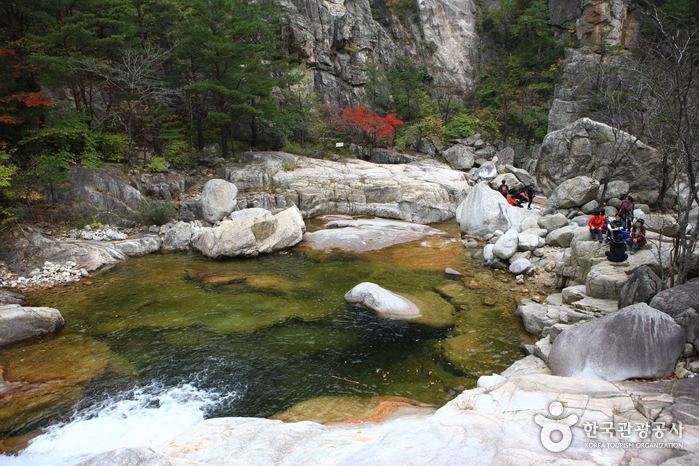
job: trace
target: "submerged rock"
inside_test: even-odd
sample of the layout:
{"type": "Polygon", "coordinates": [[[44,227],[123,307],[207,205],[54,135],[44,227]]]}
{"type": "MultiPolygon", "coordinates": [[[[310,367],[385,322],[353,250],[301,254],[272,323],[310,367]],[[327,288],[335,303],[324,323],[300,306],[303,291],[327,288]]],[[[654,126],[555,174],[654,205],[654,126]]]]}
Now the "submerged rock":
{"type": "Polygon", "coordinates": [[[3,348],[4,372],[0,378],[0,396],[3,406],[0,412],[0,428],[4,432],[23,429],[44,418],[47,410],[59,414],[67,414],[84,395],[84,387],[92,381],[98,380],[108,372],[117,372],[121,378],[134,374],[132,367],[113,353],[106,344],[93,339],[77,335],[58,335],[53,338],[43,337],[41,343],[27,344],[22,343],[3,348]]]}
{"type": "Polygon", "coordinates": [[[376,313],[381,316],[392,319],[414,319],[423,315],[417,305],[409,300],[403,297],[372,283],[366,282],[356,286],[346,293],[344,298],[347,303],[354,304],[358,304],[376,313]]]}

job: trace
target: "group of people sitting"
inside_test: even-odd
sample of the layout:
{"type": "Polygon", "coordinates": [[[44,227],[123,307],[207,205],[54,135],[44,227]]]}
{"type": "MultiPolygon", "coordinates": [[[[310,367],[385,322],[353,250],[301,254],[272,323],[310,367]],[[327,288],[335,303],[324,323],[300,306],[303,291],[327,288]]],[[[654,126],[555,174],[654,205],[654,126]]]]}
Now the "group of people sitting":
{"type": "Polygon", "coordinates": [[[629,257],[626,253],[628,243],[631,255],[647,244],[646,234],[646,230],[643,219],[638,219],[634,222],[632,216],[627,215],[621,210],[616,214],[613,220],[607,222],[603,210],[597,210],[587,223],[593,240],[610,243],[610,250],[605,252],[608,260],[615,262],[620,262],[624,261],[629,257]]]}
{"type": "Polygon", "coordinates": [[[503,179],[501,183],[498,190],[506,199],[510,205],[523,208],[526,203],[528,207],[526,208],[531,209],[532,201],[534,197],[533,190],[533,186],[529,185],[524,187],[524,188],[508,197],[509,191],[509,187],[503,179]]]}

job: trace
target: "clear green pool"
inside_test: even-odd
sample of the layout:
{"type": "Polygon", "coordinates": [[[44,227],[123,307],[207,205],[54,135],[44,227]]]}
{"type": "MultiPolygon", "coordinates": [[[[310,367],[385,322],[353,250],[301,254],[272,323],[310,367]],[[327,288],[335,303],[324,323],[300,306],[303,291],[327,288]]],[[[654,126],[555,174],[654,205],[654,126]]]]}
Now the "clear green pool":
{"type": "Polygon", "coordinates": [[[30,402],[12,398],[4,404],[1,429],[5,436],[26,432],[67,417],[75,408],[84,408],[132,387],[156,383],[164,387],[191,383],[200,389],[223,394],[234,393],[205,414],[209,417],[228,416],[268,417],[310,398],[333,396],[365,397],[396,395],[439,406],[464,389],[474,386],[477,375],[501,371],[521,356],[519,346],[528,339],[515,312],[514,297],[523,292],[510,275],[476,267],[459,242],[436,238],[366,254],[339,252],[325,254],[300,248],[258,258],[212,261],[193,254],[157,254],[129,260],[82,283],[30,294],[30,305],[57,307],[66,319],[66,328],[58,334],[0,349],[0,363],[8,380],[39,383],[57,382],[30,402]],[[447,301],[455,322],[444,329],[385,319],[345,303],[342,296],[356,284],[369,280],[392,291],[447,301]],[[456,282],[444,276],[446,266],[466,273],[464,279],[456,282]],[[456,359],[445,357],[458,336],[463,351],[456,359]],[[453,290],[446,300],[443,290],[453,290]]]}

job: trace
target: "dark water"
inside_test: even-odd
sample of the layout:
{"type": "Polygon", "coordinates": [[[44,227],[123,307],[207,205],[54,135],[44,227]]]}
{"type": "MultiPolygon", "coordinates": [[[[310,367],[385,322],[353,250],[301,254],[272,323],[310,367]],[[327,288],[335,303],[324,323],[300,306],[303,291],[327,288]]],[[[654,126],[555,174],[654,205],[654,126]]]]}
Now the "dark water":
{"type": "Polygon", "coordinates": [[[45,381],[60,377],[62,386],[31,403],[11,402],[2,407],[9,413],[2,421],[5,438],[69,418],[74,413],[139,386],[179,387],[189,384],[208,393],[231,394],[207,409],[206,417],[233,416],[269,417],[307,399],[329,396],[365,397],[396,395],[440,406],[466,388],[474,387],[478,375],[500,371],[521,357],[519,346],[528,339],[515,312],[514,296],[520,292],[511,276],[474,267],[468,253],[459,243],[443,239],[432,239],[368,254],[336,253],[326,254],[299,249],[257,258],[213,261],[189,254],[156,254],[127,261],[76,286],[58,288],[30,295],[30,304],[60,308],[67,327],[57,335],[1,349],[0,360],[8,380],[45,381]],[[446,285],[463,287],[463,294],[449,306],[456,318],[446,329],[382,319],[363,309],[345,304],[343,296],[350,288],[367,280],[399,293],[442,299],[434,290],[446,285]],[[455,337],[467,338],[470,355],[457,362],[446,359],[445,344],[455,337]],[[455,282],[444,277],[445,266],[467,273],[464,281],[455,282]]]}

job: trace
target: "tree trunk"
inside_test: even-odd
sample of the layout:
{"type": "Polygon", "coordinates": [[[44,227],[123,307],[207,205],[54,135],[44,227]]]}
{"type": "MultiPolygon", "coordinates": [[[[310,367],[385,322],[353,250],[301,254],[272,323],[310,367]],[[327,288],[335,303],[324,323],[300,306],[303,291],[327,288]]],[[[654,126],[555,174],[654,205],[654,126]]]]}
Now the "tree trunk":
{"type": "Polygon", "coordinates": [[[203,127],[203,123],[201,118],[197,118],[196,122],[197,142],[197,149],[198,151],[202,151],[204,147],[203,127]]]}

